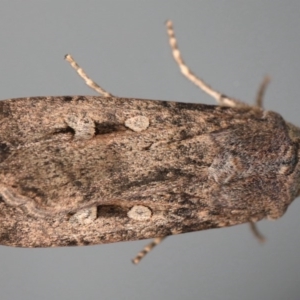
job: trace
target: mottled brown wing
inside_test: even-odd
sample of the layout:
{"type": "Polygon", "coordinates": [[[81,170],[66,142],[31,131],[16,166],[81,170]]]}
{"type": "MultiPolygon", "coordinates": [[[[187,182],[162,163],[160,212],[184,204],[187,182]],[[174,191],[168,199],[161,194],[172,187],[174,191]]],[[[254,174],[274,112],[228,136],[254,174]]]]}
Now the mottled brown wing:
{"type": "Polygon", "coordinates": [[[287,178],[294,176],[294,170],[297,163],[297,149],[288,134],[288,127],[279,115],[249,108],[237,109],[204,105],[133,99],[90,97],[75,97],[37,98],[8,100],[0,102],[0,193],[3,200],[0,218],[1,224],[6,224],[0,231],[2,243],[25,246],[37,246],[89,244],[162,236],[183,232],[233,225],[270,216],[275,218],[282,215],[294,194],[287,178]],[[70,216],[80,209],[98,206],[96,221],[82,228],[80,224],[70,222],[70,216]],[[142,222],[130,219],[128,212],[133,206],[144,206],[151,211],[151,219],[142,222]],[[27,236],[15,236],[15,228],[26,228],[27,236]],[[42,238],[42,231],[47,232],[47,237],[42,238]],[[135,123],[142,120],[142,125],[135,123]]]}

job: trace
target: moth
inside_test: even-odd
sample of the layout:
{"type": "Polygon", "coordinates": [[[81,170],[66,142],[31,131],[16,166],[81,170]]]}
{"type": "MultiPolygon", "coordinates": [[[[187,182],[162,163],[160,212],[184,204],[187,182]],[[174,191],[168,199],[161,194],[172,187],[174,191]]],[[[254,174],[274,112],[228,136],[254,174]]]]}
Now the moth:
{"type": "Polygon", "coordinates": [[[263,240],[255,225],[260,219],[276,219],[282,216],[290,204],[299,194],[300,171],[299,158],[300,129],[285,121],[278,113],[262,109],[262,98],[269,79],[264,80],[259,90],[255,105],[251,106],[217,92],[193,74],[184,62],[178,49],[171,21],[166,23],[173,55],[183,74],[206,93],[217,100],[219,106],[116,97],[106,91],[90,79],[69,54],[66,58],[88,85],[102,95],[94,96],[29,97],[0,101],[0,244],[18,247],[45,247],[91,245],[152,238],[156,238],[133,260],[137,264],[147,252],[167,236],[182,233],[249,223],[255,235],[263,240]]]}

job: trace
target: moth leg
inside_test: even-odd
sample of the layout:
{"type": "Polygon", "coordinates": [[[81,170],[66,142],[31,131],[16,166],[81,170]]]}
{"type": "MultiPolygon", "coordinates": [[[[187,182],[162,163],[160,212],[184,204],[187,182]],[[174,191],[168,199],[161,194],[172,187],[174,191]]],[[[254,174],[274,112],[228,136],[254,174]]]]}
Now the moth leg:
{"type": "Polygon", "coordinates": [[[247,104],[241,102],[235,99],[227,97],[227,96],[218,92],[211,87],[193,73],[185,63],[181,55],[180,51],[178,47],[177,42],[173,28],[172,22],[170,20],[166,22],[168,37],[169,35],[169,43],[171,47],[173,56],[180,69],[181,73],[189,80],[197,86],[203,91],[207,94],[215,99],[218,103],[220,105],[232,107],[236,107],[247,106],[247,104]]]}
{"type": "Polygon", "coordinates": [[[263,100],[266,89],[270,81],[270,77],[269,76],[265,76],[258,90],[256,98],[255,105],[256,107],[263,108],[263,100]]]}
{"type": "Polygon", "coordinates": [[[150,243],[144,247],[142,251],[140,251],[137,255],[132,261],[134,264],[138,264],[151,250],[163,241],[166,237],[159,237],[161,238],[156,238],[150,243]]]}
{"type": "Polygon", "coordinates": [[[65,56],[65,60],[67,60],[76,71],[79,75],[85,82],[88,86],[97,92],[104,97],[114,97],[113,95],[106,91],[95,82],[89,78],[82,68],[79,66],[70,54],[68,54],[65,56]]]}
{"type": "Polygon", "coordinates": [[[262,243],[265,242],[266,239],[265,238],[259,231],[255,223],[251,221],[248,223],[250,224],[250,228],[255,237],[262,243]]]}

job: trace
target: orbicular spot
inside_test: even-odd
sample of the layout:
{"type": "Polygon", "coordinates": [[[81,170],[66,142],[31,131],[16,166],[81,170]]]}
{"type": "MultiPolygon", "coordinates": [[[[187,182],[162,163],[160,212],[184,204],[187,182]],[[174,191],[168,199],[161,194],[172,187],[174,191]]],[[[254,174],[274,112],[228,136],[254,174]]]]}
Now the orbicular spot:
{"type": "Polygon", "coordinates": [[[144,116],[137,116],[130,118],[125,121],[125,126],[136,132],[140,132],[148,128],[150,123],[149,122],[149,118],[148,118],[144,116]]]}
{"type": "Polygon", "coordinates": [[[73,129],[75,133],[74,138],[77,140],[85,140],[90,139],[94,136],[95,132],[95,124],[93,120],[85,113],[81,113],[83,114],[72,114],[66,117],[65,121],[69,127],[73,129]]]}
{"type": "Polygon", "coordinates": [[[69,218],[69,222],[75,224],[77,223],[82,224],[89,224],[96,220],[97,216],[97,208],[95,205],[94,207],[83,209],[82,209],[78,211],[73,215],[69,218]]]}
{"type": "Polygon", "coordinates": [[[142,205],[135,205],[137,206],[133,206],[127,214],[129,218],[139,221],[145,221],[150,219],[152,214],[151,210],[147,207],[142,205]]]}

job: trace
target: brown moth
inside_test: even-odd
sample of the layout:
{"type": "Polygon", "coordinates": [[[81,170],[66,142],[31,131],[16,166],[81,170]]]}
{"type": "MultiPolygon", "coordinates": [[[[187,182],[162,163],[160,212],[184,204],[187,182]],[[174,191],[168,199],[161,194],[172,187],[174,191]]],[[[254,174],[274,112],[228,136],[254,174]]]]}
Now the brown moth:
{"type": "Polygon", "coordinates": [[[167,21],[167,28],[174,57],[184,75],[219,102],[219,106],[115,97],[90,80],[69,54],[66,58],[88,85],[103,95],[101,96],[30,97],[0,101],[0,241],[2,245],[21,247],[44,247],[90,245],[153,238],[157,238],[136,257],[135,264],[154,246],[168,235],[235,225],[248,222],[258,238],[263,239],[255,227],[256,222],[265,218],[276,219],[282,216],[291,202],[299,195],[300,167],[298,160],[300,129],[285,121],[279,114],[262,109],[262,96],[268,80],[264,81],[259,91],[256,105],[250,106],[216,92],[190,71],[183,61],[178,50],[171,22],[167,21]]]}

